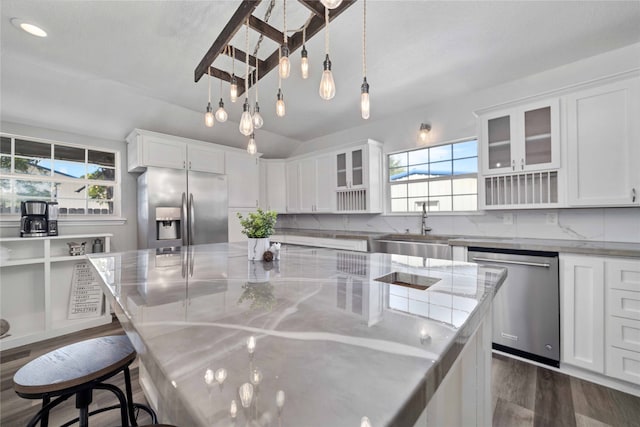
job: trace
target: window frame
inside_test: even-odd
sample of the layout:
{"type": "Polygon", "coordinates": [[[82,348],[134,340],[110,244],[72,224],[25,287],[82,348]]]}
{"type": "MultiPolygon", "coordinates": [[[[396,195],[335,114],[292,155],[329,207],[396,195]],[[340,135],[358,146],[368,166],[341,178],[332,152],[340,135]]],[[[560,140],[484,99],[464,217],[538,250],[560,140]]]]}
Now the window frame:
{"type": "MultiPolygon", "coordinates": [[[[385,154],[384,165],[385,193],[385,215],[392,216],[417,216],[421,215],[421,211],[392,211],[392,205],[391,188],[393,184],[390,179],[390,171],[389,162],[390,156],[403,153],[407,153],[418,150],[473,141],[477,141],[477,149],[476,156],[478,163],[477,168],[477,172],[468,174],[452,175],[448,178],[428,178],[400,181],[396,183],[418,183],[423,182],[427,183],[445,179],[456,179],[473,177],[476,178],[476,204],[474,210],[427,211],[429,216],[458,215],[474,215],[481,214],[480,203],[480,189],[479,185],[480,179],[480,142],[478,136],[470,136],[454,140],[446,141],[439,143],[419,146],[408,149],[403,149],[387,152],[385,154]]],[[[453,157],[450,161],[454,161],[453,157]]],[[[405,199],[409,199],[408,195],[405,199]]]]}
{"type": "MultiPolygon", "coordinates": [[[[11,170],[7,172],[0,170],[0,179],[31,181],[49,183],[66,183],[83,185],[88,189],[91,185],[113,187],[113,195],[110,200],[113,204],[112,213],[89,214],[86,206],[92,199],[85,193],[84,199],[85,207],[85,212],[81,214],[59,213],[58,221],[70,224],[76,222],[83,224],[94,222],[104,222],[123,221],[122,214],[122,167],[120,150],[84,144],[80,144],[16,134],[1,132],[0,136],[11,140],[11,152],[9,156],[11,161],[11,170]],[[15,144],[17,140],[48,144],[52,155],[47,159],[55,164],[55,147],[59,146],[84,150],[84,163],[87,168],[93,164],[89,159],[89,151],[108,153],[114,155],[113,180],[106,180],[68,177],[57,175],[54,169],[50,175],[34,175],[15,172],[15,158],[24,158],[20,155],[16,156],[15,144]]],[[[20,213],[1,213],[0,218],[0,223],[14,222],[20,220],[20,213]]],[[[15,183],[11,193],[11,200],[25,199],[16,194],[15,183]]],[[[44,200],[55,201],[52,197],[44,200]]],[[[85,172],[85,176],[89,173],[88,168],[85,172]]],[[[111,169],[108,165],[104,167],[111,169]]]]}

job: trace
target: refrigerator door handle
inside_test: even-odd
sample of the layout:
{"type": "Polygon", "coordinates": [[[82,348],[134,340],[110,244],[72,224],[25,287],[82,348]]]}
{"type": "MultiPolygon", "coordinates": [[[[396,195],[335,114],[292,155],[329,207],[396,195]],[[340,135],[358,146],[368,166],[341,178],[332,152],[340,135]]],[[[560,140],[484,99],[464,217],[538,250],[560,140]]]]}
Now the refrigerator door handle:
{"type": "Polygon", "coordinates": [[[194,263],[194,248],[192,247],[190,247],[189,254],[189,277],[193,277],[194,263]]]}
{"type": "Polygon", "coordinates": [[[188,245],[188,226],[187,224],[188,218],[187,199],[185,191],[182,194],[182,226],[181,224],[182,232],[182,245],[188,245]]]}
{"type": "Polygon", "coordinates": [[[189,222],[190,220],[189,229],[189,245],[193,244],[194,240],[195,216],[194,200],[192,192],[190,193],[189,200],[189,222]]]}

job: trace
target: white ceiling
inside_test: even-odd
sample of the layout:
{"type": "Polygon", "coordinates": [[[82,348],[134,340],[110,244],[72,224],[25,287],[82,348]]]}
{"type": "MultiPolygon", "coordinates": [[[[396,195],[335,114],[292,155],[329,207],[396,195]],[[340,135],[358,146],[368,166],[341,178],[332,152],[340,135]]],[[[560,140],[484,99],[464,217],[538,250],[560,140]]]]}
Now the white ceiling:
{"type": "MultiPolygon", "coordinates": [[[[207,77],[194,84],[194,69],[238,5],[238,1],[66,1],[2,0],[0,28],[1,58],[1,90],[0,113],[3,120],[120,140],[136,127],[240,147],[246,146],[246,139],[237,130],[242,102],[229,103],[227,83],[222,93],[231,119],[210,129],[204,127],[203,114],[207,99],[207,77]],[[9,22],[15,16],[41,25],[50,35],[43,40],[21,32],[9,22]]],[[[424,106],[436,100],[492,86],[640,41],[640,1],[367,1],[367,78],[371,86],[372,120],[424,106]]],[[[364,124],[359,113],[359,94],[362,77],[362,1],[357,2],[330,25],[330,49],[338,95],[331,101],[322,101],[317,94],[324,53],[324,32],[307,43],[312,70],[309,80],[302,80],[298,73],[299,51],[292,54],[293,75],[282,83],[288,112],[285,118],[275,117],[275,96],[278,88],[277,73],[273,71],[258,84],[261,109],[266,123],[257,134],[259,149],[271,157],[285,157],[302,141],[364,124]]],[[[288,28],[301,25],[309,12],[294,0],[287,1],[288,28]]],[[[277,1],[269,23],[281,30],[283,18],[281,0],[277,1]]],[[[266,38],[258,55],[264,60],[275,48],[275,43],[266,38]]],[[[213,105],[219,98],[219,80],[212,79],[213,105]]],[[[245,50],[243,29],[236,36],[232,43],[245,50]]],[[[269,1],[264,0],[255,13],[262,18],[269,1]]],[[[244,75],[244,65],[236,63],[236,75],[244,75]]],[[[249,51],[253,53],[256,37],[251,35],[249,51]]],[[[225,69],[230,61],[214,64],[225,69]]]]}

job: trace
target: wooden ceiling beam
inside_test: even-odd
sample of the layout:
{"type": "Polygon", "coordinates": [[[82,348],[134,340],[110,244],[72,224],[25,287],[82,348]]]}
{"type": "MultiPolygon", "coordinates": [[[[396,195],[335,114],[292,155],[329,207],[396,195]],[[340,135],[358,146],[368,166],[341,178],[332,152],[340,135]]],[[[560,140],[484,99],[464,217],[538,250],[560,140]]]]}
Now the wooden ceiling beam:
{"type": "Polygon", "coordinates": [[[300,3],[306,7],[320,18],[324,19],[325,8],[324,7],[320,1],[302,0],[298,0],[300,3]]]}
{"type": "Polygon", "coordinates": [[[228,44],[236,33],[259,4],[262,0],[242,0],[240,5],[206,53],[194,71],[194,79],[197,83],[203,75],[207,72],[208,68],[228,44]]]}
{"type": "Polygon", "coordinates": [[[284,36],[282,32],[273,27],[267,23],[251,15],[249,18],[249,26],[256,31],[261,34],[265,36],[279,44],[282,44],[284,36]]]}
{"type": "MultiPolygon", "coordinates": [[[[211,66],[213,62],[223,51],[239,28],[246,22],[247,17],[249,17],[249,27],[275,41],[281,43],[283,37],[282,33],[268,24],[251,15],[261,0],[243,0],[241,5],[236,11],[198,66],[195,71],[195,78],[196,82],[211,69],[211,76],[227,81],[231,79],[230,73],[211,66]]],[[[325,27],[324,9],[319,2],[308,0],[298,0],[312,10],[315,14],[310,20],[306,30],[307,41],[325,27]]],[[[254,68],[250,73],[247,87],[251,87],[271,71],[278,66],[279,60],[279,47],[264,60],[259,60],[259,75],[254,68]]],[[[300,48],[303,42],[303,32],[299,31],[288,38],[288,46],[291,54],[300,48]]],[[[329,22],[334,19],[358,0],[345,0],[338,8],[329,11],[329,22]]],[[[236,48],[236,59],[245,62],[246,58],[246,53],[236,48]]],[[[238,84],[238,97],[245,93],[245,89],[243,84],[238,84]]],[[[250,55],[251,66],[255,66],[255,57],[250,55]]]]}
{"type": "MultiPolygon", "coordinates": [[[[246,59],[246,53],[238,48],[234,48],[235,52],[235,59],[245,65],[246,59]]],[[[265,67],[265,61],[258,59],[252,55],[248,55],[250,60],[249,63],[250,67],[255,67],[257,59],[259,62],[259,68],[265,67]]],[[[222,52],[231,58],[233,55],[232,51],[233,49],[229,49],[228,51],[222,52]]]]}

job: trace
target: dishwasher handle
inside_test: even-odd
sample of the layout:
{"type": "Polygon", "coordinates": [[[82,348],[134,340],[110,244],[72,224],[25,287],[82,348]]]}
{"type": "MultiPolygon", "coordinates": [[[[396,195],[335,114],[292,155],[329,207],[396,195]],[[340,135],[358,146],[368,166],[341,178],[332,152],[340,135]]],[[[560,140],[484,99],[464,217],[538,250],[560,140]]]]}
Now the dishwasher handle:
{"type": "Polygon", "coordinates": [[[529,266],[546,268],[550,268],[552,266],[548,263],[541,263],[529,262],[519,261],[505,260],[493,259],[478,257],[473,257],[472,260],[474,261],[485,262],[496,263],[511,264],[529,266]]]}

